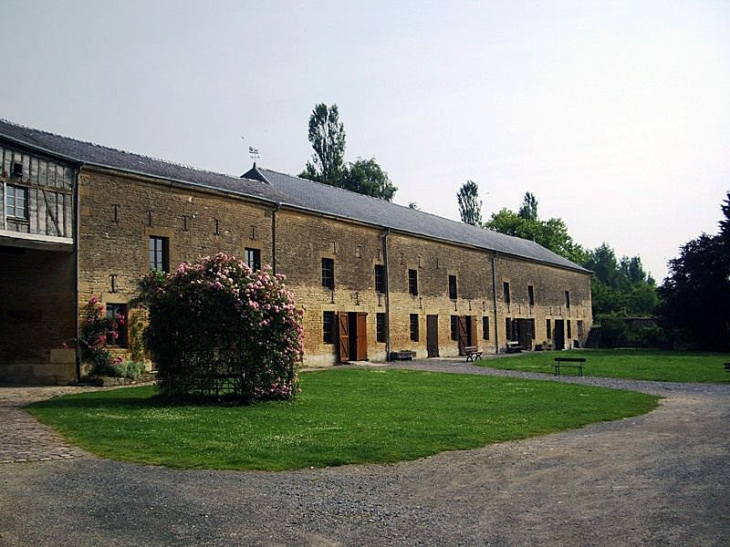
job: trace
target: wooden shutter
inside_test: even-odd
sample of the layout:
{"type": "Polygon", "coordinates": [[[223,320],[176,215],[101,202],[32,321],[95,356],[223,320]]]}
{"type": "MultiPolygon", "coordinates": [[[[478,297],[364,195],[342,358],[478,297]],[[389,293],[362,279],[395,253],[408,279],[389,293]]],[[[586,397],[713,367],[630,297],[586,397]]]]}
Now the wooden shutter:
{"type": "Polygon", "coordinates": [[[466,316],[458,316],[458,345],[459,355],[465,355],[465,347],[469,345],[468,342],[468,334],[466,316]]]}
{"type": "Polygon", "coordinates": [[[348,314],[344,312],[337,313],[338,321],[338,329],[339,351],[339,362],[346,362],[350,361],[349,340],[349,323],[348,314]]]}
{"type": "Polygon", "coordinates": [[[356,315],[356,360],[360,361],[367,360],[367,313],[363,312],[358,312],[356,315]]]}

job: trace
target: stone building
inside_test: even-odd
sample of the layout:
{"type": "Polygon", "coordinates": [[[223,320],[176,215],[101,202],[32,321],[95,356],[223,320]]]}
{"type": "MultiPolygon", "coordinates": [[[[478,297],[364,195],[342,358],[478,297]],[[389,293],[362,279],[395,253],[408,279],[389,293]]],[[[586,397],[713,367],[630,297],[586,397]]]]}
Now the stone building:
{"type": "MultiPolygon", "coordinates": [[[[93,295],[99,298],[109,313],[135,314],[129,307],[138,278],[152,267],[168,271],[180,262],[222,251],[242,258],[251,266],[269,265],[284,274],[299,303],[305,305],[305,366],[320,366],[358,360],[383,361],[400,351],[413,351],[417,357],[458,356],[470,345],[487,352],[505,351],[510,340],[529,350],[540,344],[562,349],[583,343],[591,326],[590,272],[534,243],[462,224],[416,210],[254,166],[240,178],[205,171],[84,142],[0,121],[1,192],[0,224],[0,382],[66,383],[76,381],[82,369],[75,349],[65,347],[78,334],[80,311],[93,295]]],[[[128,356],[141,335],[127,324],[121,330],[115,351],[128,356]]]]}

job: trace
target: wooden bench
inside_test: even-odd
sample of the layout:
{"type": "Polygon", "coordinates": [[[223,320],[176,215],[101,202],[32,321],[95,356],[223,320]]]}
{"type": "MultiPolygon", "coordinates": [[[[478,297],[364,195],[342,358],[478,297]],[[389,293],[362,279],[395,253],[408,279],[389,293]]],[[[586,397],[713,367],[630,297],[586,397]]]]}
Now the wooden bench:
{"type": "Polygon", "coordinates": [[[394,351],[390,352],[390,361],[407,360],[412,360],[416,357],[416,352],[409,350],[402,350],[398,351],[394,351]]]}
{"type": "Polygon", "coordinates": [[[563,357],[556,357],[554,360],[555,375],[561,375],[561,368],[569,367],[577,369],[580,376],[583,376],[583,365],[586,361],[586,358],[563,357]]]}
{"type": "Polygon", "coordinates": [[[466,356],[466,361],[476,361],[477,359],[481,359],[483,352],[476,346],[466,346],[464,349],[466,356]]]}
{"type": "Polygon", "coordinates": [[[522,352],[524,348],[520,345],[519,341],[507,341],[507,353],[518,353],[522,352]]]}

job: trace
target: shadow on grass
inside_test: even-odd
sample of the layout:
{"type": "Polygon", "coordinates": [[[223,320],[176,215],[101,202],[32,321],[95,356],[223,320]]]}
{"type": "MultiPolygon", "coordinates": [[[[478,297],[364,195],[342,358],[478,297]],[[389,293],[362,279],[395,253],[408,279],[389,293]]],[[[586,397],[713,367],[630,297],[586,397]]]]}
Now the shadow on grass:
{"type": "Polygon", "coordinates": [[[29,404],[25,408],[80,409],[93,409],[126,408],[131,410],[138,409],[188,407],[218,407],[251,406],[240,400],[222,396],[218,398],[204,398],[193,396],[171,396],[155,392],[155,387],[142,387],[140,388],[129,388],[105,392],[91,392],[66,395],[29,404]]]}

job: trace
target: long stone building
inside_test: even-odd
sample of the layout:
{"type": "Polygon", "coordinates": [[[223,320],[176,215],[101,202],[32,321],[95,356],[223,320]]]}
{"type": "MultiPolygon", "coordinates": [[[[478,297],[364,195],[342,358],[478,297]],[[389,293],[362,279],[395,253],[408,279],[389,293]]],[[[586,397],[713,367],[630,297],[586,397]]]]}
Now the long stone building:
{"type": "MultiPolygon", "coordinates": [[[[465,347],[477,346],[485,352],[505,351],[511,341],[528,350],[543,344],[559,350],[582,344],[591,328],[590,272],[530,241],[495,233],[394,204],[255,166],[239,178],[205,171],[0,121],[0,349],[0,382],[65,383],[76,381],[82,372],[78,354],[69,341],[77,337],[82,309],[92,296],[99,298],[108,312],[129,315],[137,279],[151,268],[173,271],[178,263],[222,251],[242,258],[253,267],[269,264],[285,276],[299,303],[305,305],[305,366],[323,366],[358,360],[384,361],[400,352],[414,352],[418,358],[461,355],[465,347]]],[[[114,351],[127,355],[141,335],[126,324],[114,351]]]]}

